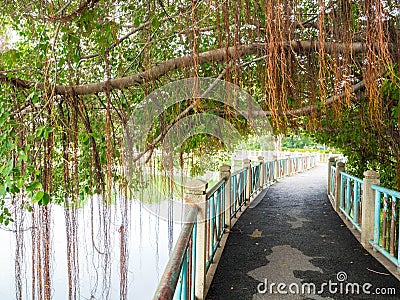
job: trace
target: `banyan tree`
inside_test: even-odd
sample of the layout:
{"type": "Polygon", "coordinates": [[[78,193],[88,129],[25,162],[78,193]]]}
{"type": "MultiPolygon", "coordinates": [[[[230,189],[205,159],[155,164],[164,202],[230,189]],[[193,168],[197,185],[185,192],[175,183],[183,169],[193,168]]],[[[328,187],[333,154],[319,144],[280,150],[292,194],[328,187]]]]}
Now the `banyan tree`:
{"type": "MultiPolygon", "coordinates": [[[[3,0],[0,10],[0,141],[0,222],[9,227],[14,222],[16,238],[21,234],[18,225],[22,215],[31,217],[31,226],[41,228],[31,233],[34,246],[32,272],[38,275],[32,285],[32,295],[38,299],[51,299],[51,250],[48,242],[51,237],[51,203],[64,205],[68,245],[69,298],[75,298],[80,289],[74,283],[80,275],[77,270],[76,211],[90,195],[101,195],[105,204],[112,203],[115,190],[127,194],[126,177],[123,170],[124,156],[121,150],[125,127],[132,113],[148,94],[167,83],[186,78],[211,77],[234,83],[250,94],[264,110],[263,117],[268,118],[276,134],[301,129],[325,143],[340,147],[348,155],[354,158],[361,167],[353,166],[358,173],[368,166],[379,168],[385,180],[400,189],[400,71],[400,2],[396,0],[335,1],[325,0],[235,0],[150,1],[72,0],[3,0]]],[[[244,134],[249,133],[248,124],[237,112],[225,106],[200,97],[180,102],[161,114],[146,137],[146,154],[151,154],[159,147],[171,126],[186,116],[207,112],[228,120],[244,134]]],[[[210,137],[194,138],[182,147],[182,153],[195,152],[204,147],[224,147],[210,137]]],[[[101,212],[102,219],[111,218],[106,204],[101,212]]],[[[111,243],[106,230],[102,236],[104,244],[111,243]]],[[[22,294],[18,290],[21,280],[17,278],[17,296],[21,300],[22,294]]],[[[121,244],[124,245],[124,228],[121,224],[121,244]]],[[[121,211],[129,205],[124,202],[121,211]]]]}

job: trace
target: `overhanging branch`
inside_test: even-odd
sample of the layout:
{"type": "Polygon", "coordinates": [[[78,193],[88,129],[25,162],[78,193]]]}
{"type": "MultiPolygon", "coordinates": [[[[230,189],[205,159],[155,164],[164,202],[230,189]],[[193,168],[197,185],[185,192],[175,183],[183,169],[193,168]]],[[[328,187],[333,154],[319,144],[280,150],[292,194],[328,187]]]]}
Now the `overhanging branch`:
{"type": "MultiPolygon", "coordinates": [[[[100,93],[105,91],[107,83],[111,90],[118,89],[122,90],[134,86],[138,86],[146,82],[150,82],[158,79],[169,72],[179,69],[193,66],[195,61],[197,64],[212,63],[224,61],[230,58],[238,58],[256,54],[260,54],[265,52],[266,47],[266,43],[253,43],[251,44],[211,50],[197,54],[196,57],[189,55],[179,57],[167,60],[158,64],[143,72],[125,77],[113,79],[106,83],[105,81],[72,86],[66,85],[55,85],[54,90],[55,94],[62,95],[87,95],[100,93]]],[[[342,43],[324,43],[326,52],[351,50],[353,55],[365,51],[365,43],[352,43],[350,46],[342,43]]],[[[300,53],[303,52],[318,51],[319,45],[313,41],[291,41],[284,44],[286,48],[300,53]]],[[[7,82],[18,82],[18,88],[25,88],[30,87],[35,84],[29,81],[15,78],[10,80],[5,76],[1,76],[0,81],[7,82]]],[[[37,88],[42,89],[46,88],[42,83],[37,83],[37,88]]]]}
{"type": "MultiPolygon", "coordinates": [[[[320,106],[316,105],[311,105],[296,109],[295,109],[284,112],[284,114],[289,115],[295,116],[296,115],[304,115],[309,113],[320,109],[320,106]]],[[[329,107],[330,106],[341,99],[345,98],[347,94],[345,93],[340,93],[342,94],[332,96],[325,101],[325,107],[329,107]]],[[[363,80],[358,83],[352,86],[350,91],[351,93],[355,93],[359,91],[364,88],[365,88],[365,84],[364,80],[363,80]]],[[[267,115],[271,115],[271,113],[267,111],[267,115]]]]}

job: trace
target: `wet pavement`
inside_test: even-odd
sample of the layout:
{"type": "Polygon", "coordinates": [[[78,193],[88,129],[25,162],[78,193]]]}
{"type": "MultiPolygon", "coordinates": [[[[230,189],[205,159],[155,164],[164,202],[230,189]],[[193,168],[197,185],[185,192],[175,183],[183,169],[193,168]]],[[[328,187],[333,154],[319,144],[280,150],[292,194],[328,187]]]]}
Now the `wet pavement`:
{"type": "Polygon", "coordinates": [[[249,207],[242,215],[232,229],[206,299],[212,300],[273,299],[400,299],[400,282],[363,248],[333,209],[326,194],[327,164],[321,164],[312,170],[286,178],[269,187],[262,200],[254,207],[249,207]]]}

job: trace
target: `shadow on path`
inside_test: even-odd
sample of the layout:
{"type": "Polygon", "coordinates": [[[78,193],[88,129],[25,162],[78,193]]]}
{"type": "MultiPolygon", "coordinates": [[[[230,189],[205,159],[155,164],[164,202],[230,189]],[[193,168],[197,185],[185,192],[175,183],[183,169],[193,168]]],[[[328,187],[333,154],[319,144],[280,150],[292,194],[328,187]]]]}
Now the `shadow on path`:
{"type": "Polygon", "coordinates": [[[400,299],[400,282],[382,266],[363,248],[334,211],[326,195],[326,182],[327,168],[326,164],[321,164],[315,169],[286,178],[270,187],[263,199],[256,207],[247,209],[236,223],[229,236],[217,270],[207,296],[208,300],[280,299],[400,299]],[[396,295],[377,295],[377,292],[393,293],[395,290],[396,295]],[[276,286],[281,283],[280,289],[288,294],[279,293],[276,286]]]}

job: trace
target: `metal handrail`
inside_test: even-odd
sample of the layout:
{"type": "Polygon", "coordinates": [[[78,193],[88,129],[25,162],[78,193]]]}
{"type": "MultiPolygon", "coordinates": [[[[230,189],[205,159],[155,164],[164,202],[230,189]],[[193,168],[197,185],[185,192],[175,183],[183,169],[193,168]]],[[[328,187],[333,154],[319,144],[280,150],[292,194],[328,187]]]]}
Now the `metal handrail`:
{"type": "Polygon", "coordinates": [[[224,232],[225,225],[225,190],[226,178],[222,178],[207,194],[207,209],[206,207],[207,215],[206,222],[207,226],[206,243],[206,272],[207,272],[213,260],[221,239],[224,232]]]}
{"type": "Polygon", "coordinates": [[[174,296],[179,277],[189,244],[193,234],[193,229],[197,219],[197,215],[199,210],[198,206],[192,204],[183,226],[175,247],[169,260],[165,270],[153,298],[155,300],[172,300],[174,296]]]}
{"type": "Polygon", "coordinates": [[[343,171],[340,171],[341,180],[339,205],[340,210],[345,216],[349,220],[357,230],[362,231],[360,218],[359,211],[362,201],[362,197],[364,185],[363,180],[359,178],[349,174],[343,171]]]}
{"type": "Polygon", "coordinates": [[[400,198],[400,192],[398,191],[393,190],[376,185],[372,184],[374,185],[371,185],[371,188],[378,191],[382,193],[389,194],[387,195],[393,196],[397,198],[400,198]]]}
{"type": "Polygon", "coordinates": [[[235,176],[247,170],[245,169],[247,168],[243,168],[241,169],[236,171],[231,174],[231,176],[235,176]]]}
{"type": "Polygon", "coordinates": [[[374,239],[370,242],[374,248],[382,254],[397,266],[399,265],[400,251],[400,240],[396,233],[396,229],[398,220],[398,207],[397,203],[400,198],[400,192],[372,184],[371,187],[375,192],[375,201],[374,224],[374,239]],[[382,195],[383,197],[383,204],[382,201],[382,195]]]}
{"type": "Polygon", "coordinates": [[[230,202],[231,207],[230,214],[231,214],[230,219],[235,218],[237,213],[246,203],[246,197],[245,192],[246,194],[247,176],[247,169],[245,168],[243,169],[238,171],[232,174],[231,179],[231,204],[230,202]]]}
{"type": "Polygon", "coordinates": [[[330,173],[330,193],[333,199],[335,199],[336,180],[336,168],[335,166],[331,166],[330,173]]]}
{"type": "Polygon", "coordinates": [[[251,178],[251,196],[253,195],[261,188],[260,183],[261,168],[261,164],[257,164],[257,165],[252,166],[250,170],[251,178]]]}
{"type": "Polygon", "coordinates": [[[227,179],[223,178],[211,188],[207,191],[206,196],[207,194],[207,199],[211,197],[226,181],[226,180],[227,179]]]}
{"type": "Polygon", "coordinates": [[[363,180],[359,178],[349,174],[343,171],[341,171],[340,174],[351,179],[360,183],[361,184],[363,184],[363,180]]]}

